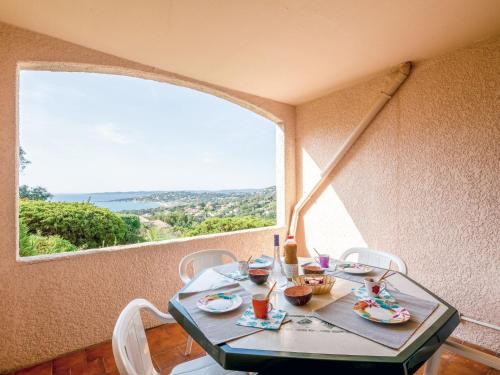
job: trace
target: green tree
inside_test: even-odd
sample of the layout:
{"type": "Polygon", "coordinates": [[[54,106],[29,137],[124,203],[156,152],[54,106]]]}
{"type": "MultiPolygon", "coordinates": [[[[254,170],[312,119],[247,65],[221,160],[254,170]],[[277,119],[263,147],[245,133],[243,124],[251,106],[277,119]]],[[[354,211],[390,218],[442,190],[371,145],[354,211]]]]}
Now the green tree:
{"type": "Polygon", "coordinates": [[[26,153],[22,147],[20,147],[19,150],[19,155],[20,169],[22,173],[25,169],[27,165],[31,164],[31,161],[28,160],[26,156],[26,153]]]}
{"type": "Polygon", "coordinates": [[[51,194],[44,188],[40,186],[34,187],[30,187],[26,185],[21,185],[19,188],[19,196],[21,199],[40,200],[45,201],[53,196],[51,194]]]}
{"type": "MultiPolygon", "coordinates": [[[[40,186],[34,187],[30,187],[26,185],[21,185],[19,188],[19,194],[20,198],[25,198],[33,200],[47,200],[53,196],[44,188],[40,186]]],[[[32,162],[26,158],[26,153],[22,147],[19,148],[19,153],[20,171],[24,172],[25,168],[32,162]]]]}

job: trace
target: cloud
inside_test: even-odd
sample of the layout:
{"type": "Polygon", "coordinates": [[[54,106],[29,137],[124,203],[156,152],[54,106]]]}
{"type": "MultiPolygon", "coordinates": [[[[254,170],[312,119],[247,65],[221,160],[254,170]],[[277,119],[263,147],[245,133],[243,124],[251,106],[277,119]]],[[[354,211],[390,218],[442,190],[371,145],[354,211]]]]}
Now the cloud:
{"type": "Polygon", "coordinates": [[[213,164],[215,161],[215,157],[213,153],[209,152],[204,152],[202,157],[201,159],[202,163],[207,164],[213,164]]]}
{"type": "Polygon", "coordinates": [[[120,132],[120,130],[116,124],[108,123],[109,124],[104,124],[96,126],[94,130],[101,140],[104,140],[112,143],[119,144],[123,145],[132,143],[133,141],[129,136],[120,132]]]}

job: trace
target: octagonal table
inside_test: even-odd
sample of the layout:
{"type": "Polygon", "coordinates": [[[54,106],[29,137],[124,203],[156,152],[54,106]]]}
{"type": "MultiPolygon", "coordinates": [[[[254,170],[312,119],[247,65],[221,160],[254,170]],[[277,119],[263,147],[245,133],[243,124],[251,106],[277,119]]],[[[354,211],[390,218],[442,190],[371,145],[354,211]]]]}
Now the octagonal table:
{"type": "MultiPolygon", "coordinates": [[[[459,315],[456,309],[405,275],[396,272],[386,278],[389,287],[410,295],[435,302],[439,305],[399,350],[392,349],[347,331],[318,323],[310,315],[314,311],[351,292],[353,287],[358,287],[362,284],[337,277],[336,282],[330,294],[316,295],[306,306],[296,307],[290,304],[285,300],[281,291],[274,292],[271,300],[274,306],[286,310],[292,322],[285,324],[277,331],[262,331],[215,346],[207,339],[175,296],[169,302],[169,312],[196,342],[223,367],[227,369],[272,374],[310,372],[326,372],[340,374],[372,373],[377,374],[412,374],[439,349],[440,345],[447,339],[459,323],[459,315]],[[301,327],[302,319],[307,319],[307,327],[301,327]]],[[[196,277],[181,291],[188,292],[206,290],[208,286],[216,284],[225,278],[211,268],[196,277]]],[[[268,286],[258,286],[247,280],[239,283],[252,293],[262,293],[268,290],[268,286]]]]}

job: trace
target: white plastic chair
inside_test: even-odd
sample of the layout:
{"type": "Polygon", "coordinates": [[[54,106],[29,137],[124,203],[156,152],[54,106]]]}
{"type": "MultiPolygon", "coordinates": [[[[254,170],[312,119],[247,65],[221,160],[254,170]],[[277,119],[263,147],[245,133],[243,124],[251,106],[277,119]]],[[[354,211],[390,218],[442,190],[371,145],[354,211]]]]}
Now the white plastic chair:
{"type": "Polygon", "coordinates": [[[233,261],[237,261],[236,256],[231,251],[218,249],[211,249],[209,250],[204,250],[189,254],[182,259],[179,264],[179,274],[182,281],[186,285],[196,276],[203,271],[207,269],[224,263],[224,257],[226,257],[233,261]],[[190,266],[193,273],[191,276],[188,271],[190,266]]]}
{"type": "Polygon", "coordinates": [[[382,268],[389,269],[392,262],[396,264],[399,272],[406,275],[407,273],[407,267],[404,261],[399,257],[393,254],[387,252],[366,248],[360,248],[351,248],[345,251],[340,257],[340,261],[346,261],[349,256],[355,254],[359,255],[357,261],[360,263],[382,268]]]}
{"type": "MultiPolygon", "coordinates": [[[[112,341],[113,353],[120,375],[160,375],[156,370],[153,365],[147,340],[140,314],[141,309],[147,310],[156,318],[165,323],[172,323],[176,321],[168,314],[163,313],[148,301],[144,299],[135,299],[129,303],[121,313],[115,325],[112,341]]],[[[191,375],[210,375],[245,374],[245,373],[226,370],[221,367],[209,356],[205,356],[200,358],[183,363],[177,366],[172,370],[171,375],[178,375],[182,374],[191,375]]]]}
{"type": "MultiPolygon", "coordinates": [[[[209,249],[196,252],[189,254],[182,259],[179,264],[179,275],[184,285],[188,284],[195,276],[207,269],[224,263],[224,257],[228,258],[233,261],[237,261],[236,256],[231,252],[227,250],[215,249],[209,249]],[[189,270],[192,270],[192,275],[189,275],[189,270]]],[[[189,355],[191,353],[192,343],[192,339],[189,335],[186,347],[185,355],[189,355]]]]}

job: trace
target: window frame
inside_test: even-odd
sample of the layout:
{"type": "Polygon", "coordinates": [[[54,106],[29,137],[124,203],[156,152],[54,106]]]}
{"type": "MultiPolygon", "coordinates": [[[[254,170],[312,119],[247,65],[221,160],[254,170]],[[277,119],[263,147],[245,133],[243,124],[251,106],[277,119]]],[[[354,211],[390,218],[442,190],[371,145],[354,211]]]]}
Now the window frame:
{"type": "Polygon", "coordinates": [[[121,251],[136,250],[161,246],[175,245],[189,241],[198,241],[209,240],[214,238],[234,236],[253,232],[268,231],[280,232],[285,230],[286,219],[285,178],[286,149],[285,144],[285,122],[265,109],[227,92],[221,88],[216,88],[200,82],[166,75],[121,67],[78,63],[66,63],[42,62],[18,62],[16,70],[15,105],[16,105],[15,120],[16,146],[15,165],[15,193],[16,263],[36,263],[88,255],[121,251]],[[137,78],[189,88],[206,94],[215,96],[251,111],[273,122],[276,130],[275,145],[276,225],[263,227],[189,237],[185,237],[168,240],[144,242],[135,244],[126,244],[69,252],[21,257],[20,253],[19,232],[19,186],[20,164],[19,151],[20,147],[19,130],[19,97],[20,87],[19,82],[20,72],[25,70],[63,72],[73,72],[106,74],[137,78]]]}

